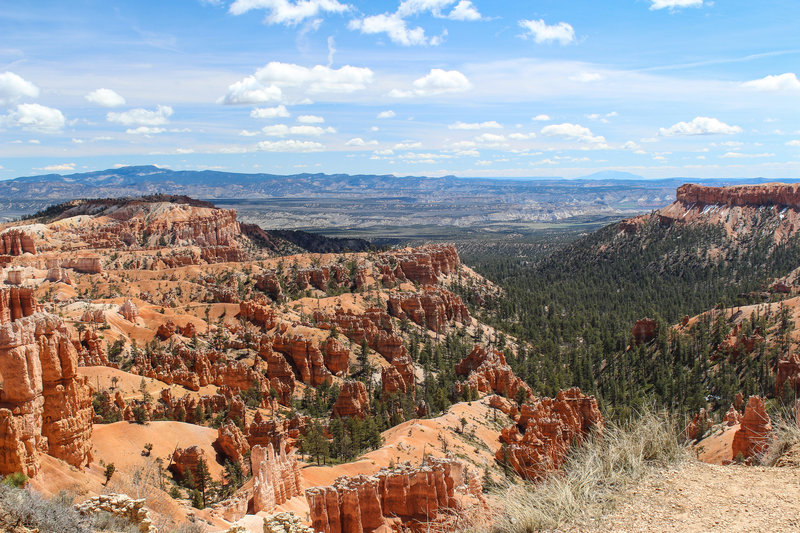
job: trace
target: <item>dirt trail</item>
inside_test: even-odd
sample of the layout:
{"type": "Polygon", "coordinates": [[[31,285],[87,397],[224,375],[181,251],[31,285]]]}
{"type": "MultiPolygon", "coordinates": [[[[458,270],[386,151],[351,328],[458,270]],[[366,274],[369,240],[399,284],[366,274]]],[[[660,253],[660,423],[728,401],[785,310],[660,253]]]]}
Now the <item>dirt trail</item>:
{"type": "Polygon", "coordinates": [[[659,532],[800,532],[800,468],[782,468],[752,467],[735,465],[721,466],[691,461],[676,469],[653,474],[624,495],[612,514],[585,527],[571,527],[568,531],[659,532]]]}

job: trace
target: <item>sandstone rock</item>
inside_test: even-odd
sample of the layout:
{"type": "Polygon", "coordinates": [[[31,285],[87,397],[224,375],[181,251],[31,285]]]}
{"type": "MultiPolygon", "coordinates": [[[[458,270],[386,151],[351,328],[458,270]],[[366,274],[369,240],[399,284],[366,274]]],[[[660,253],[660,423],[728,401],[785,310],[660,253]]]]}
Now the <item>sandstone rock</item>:
{"type": "Polygon", "coordinates": [[[456,489],[465,485],[464,466],[456,460],[427,458],[421,466],[415,467],[405,464],[393,470],[382,469],[374,476],[339,477],[330,487],[314,487],[306,490],[306,498],[308,502],[314,531],[325,533],[360,533],[364,531],[390,531],[397,518],[405,527],[414,522],[421,523],[433,520],[441,513],[457,510],[458,506],[455,496],[456,489]]]}
{"type": "Polygon", "coordinates": [[[360,344],[365,338],[369,347],[380,354],[390,362],[406,353],[402,338],[395,334],[390,315],[381,309],[373,307],[365,310],[363,314],[357,314],[351,311],[337,308],[334,314],[329,315],[316,310],[313,315],[318,327],[322,329],[331,329],[334,325],[338,331],[355,343],[360,344]]]}
{"type": "Polygon", "coordinates": [[[81,322],[101,324],[105,322],[105,317],[104,313],[102,309],[88,309],[82,314],[81,318],[81,322]]]}
{"type": "Polygon", "coordinates": [[[8,270],[7,276],[6,283],[13,285],[22,285],[27,277],[26,272],[18,269],[8,270]]]}
{"type": "Polygon", "coordinates": [[[267,271],[254,277],[256,285],[256,287],[260,290],[264,292],[274,300],[278,302],[283,301],[283,290],[278,277],[274,271],[267,271]]]}
{"type": "Polygon", "coordinates": [[[169,469],[180,479],[184,478],[187,470],[191,470],[196,479],[197,470],[200,459],[208,463],[208,459],[203,449],[195,445],[185,448],[178,448],[173,452],[172,459],[169,469]]]}
{"type": "Polygon", "coordinates": [[[35,301],[32,288],[24,288],[12,287],[5,289],[0,289],[0,324],[4,324],[13,321],[32,315],[38,310],[38,306],[35,301]]]}
{"type": "Polygon", "coordinates": [[[511,398],[517,398],[520,393],[527,397],[533,396],[530,387],[514,374],[503,353],[494,349],[489,349],[476,345],[472,352],[465,357],[455,368],[456,375],[467,376],[466,382],[456,383],[456,392],[461,395],[465,389],[470,389],[478,393],[495,393],[511,398]]]}
{"type": "Polygon", "coordinates": [[[750,396],[739,428],[734,435],[732,446],[732,455],[734,459],[740,455],[746,459],[758,456],[764,453],[773,439],[771,420],[765,409],[764,400],[757,396],[750,396]]]}
{"type": "Polygon", "coordinates": [[[190,339],[196,336],[197,334],[196,326],[192,322],[188,322],[183,328],[179,328],[180,330],[180,334],[185,337],[190,339]]]}
{"type": "Polygon", "coordinates": [[[336,339],[332,337],[328,337],[325,342],[321,347],[324,363],[328,370],[335,375],[341,377],[346,376],[350,368],[349,359],[350,361],[350,353],[349,349],[336,339]]]}
{"type": "Polygon", "coordinates": [[[138,315],[138,309],[136,305],[130,300],[126,300],[123,305],[119,308],[119,312],[124,318],[130,322],[134,322],[138,315]]]}
{"type": "Polygon", "coordinates": [[[25,253],[36,254],[36,248],[32,236],[28,233],[22,230],[13,228],[3,232],[0,236],[0,255],[18,256],[25,253]]]}
{"type": "Polygon", "coordinates": [[[78,362],[79,366],[109,366],[109,362],[102,343],[95,332],[91,329],[84,330],[83,339],[79,342],[73,340],[78,356],[78,362]]]}
{"type": "Polygon", "coordinates": [[[498,395],[493,395],[489,397],[489,406],[499,410],[510,417],[512,420],[516,420],[519,416],[519,409],[517,404],[513,401],[498,395]]]}
{"type": "Polygon", "coordinates": [[[707,413],[705,409],[701,408],[699,412],[695,414],[693,418],[687,426],[684,432],[685,438],[688,440],[699,440],[709,427],[713,424],[709,421],[707,413]]]}
{"type": "Polygon", "coordinates": [[[163,340],[167,340],[174,335],[177,329],[176,325],[172,321],[171,319],[166,322],[159,325],[156,333],[159,338],[163,340]]]}
{"type": "Polygon", "coordinates": [[[733,426],[741,422],[742,416],[732,403],[730,407],[726,413],[723,420],[728,427],[733,426]]]}
{"type": "Polygon", "coordinates": [[[443,331],[449,322],[457,322],[465,324],[470,323],[470,315],[461,298],[450,292],[440,288],[426,287],[422,293],[393,293],[389,295],[388,308],[389,314],[400,319],[407,318],[419,325],[436,332],[443,331]]]}
{"type": "Polygon", "coordinates": [[[317,533],[311,527],[305,526],[300,518],[292,512],[283,512],[266,516],[263,521],[264,529],[264,533],[317,533]]]}
{"type": "Polygon", "coordinates": [[[316,342],[297,334],[291,335],[276,334],[273,338],[272,348],[290,358],[299,373],[298,377],[302,382],[316,386],[325,381],[332,382],[332,374],[326,366],[322,352],[316,342]]]}
{"type": "Polygon", "coordinates": [[[310,417],[298,415],[290,419],[276,419],[270,420],[264,419],[260,412],[256,412],[252,423],[248,426],[246,438],[251,447],[258,445],[265,447],[272,444],[274,448],[280,450],[282,445],[287,451],[296,445],[297,440],[301,434],[305,433],[306,429],[311,423],[310,417]]]}
{"type": "Polygon", "coordinates": [[[127,521],[138,528],[141,533],[158,533],[158,530],[153,525],[146,506],[146,499],[133,499],[126,495],[122,494],[103,494],[89,499],[75,506],[76,511],[84,516],[96,514],[102,512],[106,512],[127,521]]]}
{"type": "Polygon", "coordinates": [[[71,269],[77,272],[92,274],[99,274],[103,272],[101,260],[99,256],[81,256],[83,257],[71,258],[66,260],[61,263],[63,268],[71,269]]]}
{"type": "Polygon", "coordinates": [[[758,206],[771,205],[800,208],[800,187],[796,184],[778,184],[748,185],[721,187],[714,187],[691,184],[684,184],[677,188],[676,201],[686,204],[741,206],[758,206]]]}
{"type": "Polygon", "coordinates": [[[800,392],[800,357],[794,352],[786,359],[779,359],[777,366],[775,396],[781,398],[783,392],[784,386],[787,382],[795,393],[800,392]]]}
{"type": "Polygon", "coordinates": [[[302,494],[300,470],[294,454],[287,454],[285,448],[281,445],[277,455],[271,443],[264,447],[256,445],[251,450],[251,469],[254,478],[253,505],[254,512],[266,511],[271,513],[277,505],[281,505],[291,498],[302,494]]]}
{"type": "Polygon", "coordinates": [[[350,417],[365,418],[369,411],[369,399],[366,387],[363,382],[352,380],[348,380],[343,383],[340,393],[333,407],[332,411],[334,417],[350,417]]]}
{"type": "Polygon", "coordinates": [[[632,335],[636,344],[648,343],[656,338],[657,334],[658,323],[654,320],[649,318],[643,318],[636,321],[632,329],[632,335]]]}
{"type": "Polygon", "coordinates": [[[245,301],[240,303],[240,311],[238,316],[250,321],[257,325],[261,326],[267,330],[274,329],[277,325],[277,314],[276,309],[268,305],[250,300],[252,301],[245,301]]]}
{"type": "Polygon", "coordinates": [[[577,387],[558,392],[557,398],[536,398],[532,403],[522,405],[519,419],[516,425],[503,431],[501,439],[504,443],[495,456],[499,462],[507,462],[523,479],[538,480],[561,467],[572,444],[580,444],[593,428],[602,429],[604,425],[604,419],[598,408],[595,397],[583,395],[577,387]],[[520,435],[518,429],[523,429],[524,433],[520,435]]]}
{"type": "Polygon", "coordinates": [[[391,365],[382,369],[381,378],[383,396],[391,394],[415,394],[415,381],[414,366],[409,356],[404,355],[393,360],[391,365]]]}
{"type": "Polygon", "coordinates": [[[228,423],[222,426],[218,430],[218,436],[213,445],[218,452],[229,459],[233,462],[242,462],[244,455],[250,448],[248,443],[238,426],[229,421],[228,423]]]}
{"type": "Polygon", "coordinates": [[[79,468],[91,460],[91,444],[89,440],[92,428],[91,388],[85,379],[77,376],[78,357],[66,326],[60,318],[44,313],[36,313],[0,324],[0,375],[5,377],[0,394],[0,403],[4,408],[2,425],[5,431],[0,436],[0,475],[18,471],[34,477],[39,467],[38,453],[47,453],[79,468]]]}

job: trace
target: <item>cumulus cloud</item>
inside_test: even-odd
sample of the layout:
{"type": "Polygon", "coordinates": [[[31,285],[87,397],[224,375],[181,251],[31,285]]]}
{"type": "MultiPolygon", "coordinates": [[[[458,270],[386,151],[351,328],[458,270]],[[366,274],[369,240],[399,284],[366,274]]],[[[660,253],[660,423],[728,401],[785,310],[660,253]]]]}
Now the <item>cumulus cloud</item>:
{"type": "Polygon", "coordinates": [[[523,133],[516,132],[518,133],[513,133],[508,136],[509,139],[514,140],[528,140],[536,137],[536,135],[533,131],[527,134],[523,133]]]}
{"type": "Polygon", "coordinates": [[[796,147],[800,147],[800,140],[791,140],[786,143],[787,146],[796,147]]]}
{"type": "Polygon", "coordinates": [[[216,102],[229,105],[246,104],[256,104],[280,101],[282,97],[282,93],[281,89],[275,86],[266,86],[262,84],[253,76],[249,76],[241,80],[234,83],[229,86],[226,94],[216,102]]]}
{"type": "Polygon", "coordinates": [[[667,128],[660,128],[659,133],[663,136],[698,135],[723,134],[737,134],[743,131],[741,127],[729,125],[715,118],[705,117],[696,117],[690,122],[679,122],[667,128]]]}
{"type": "Polygon", "coordinates": [[[650,7],[651,10],[657,10],[666,8],[673,9],[688,7],[701,7],[703,4],[703,0],[651,0],[652,4],[650,7]]]}
{"type": "Polygon", "coordinates": [[[779,75],[769,75],[763,78],[746,82],[742,84],[745,87],[752,88],[761,91],[769,91],[800,90],[800,81],[795,73],[786,73],[779,75]]]}
{"type": "Polygon", "coordinates": [[[448,128],[454,130],[468,130],[491,129],[501,129],[504,127],[495,121],[489,121],[477,123],[465,123],[458,120],[456,123],[448,125],[448,128]]]}
{"type": "Polygon", "coordinates": [[[130,128],[126,130],[126,134],[148,136],[163,133],[167,129],[159,127],[140,126],[136,128],[130,128]]]}
{"type": "Polygon", "coordinates": [[[532,120],[537,121],[550,121],[551,117],[545,114],[540,114],[532,118],[532,120]]]}
{"type": "Polygon", "coordinates": [[[377,114],[377,118],[380,119],[388,119],[393,118],[397,115],[396,114],[393,110],[385,110],[387,111],[382,111],[377,114]]]}
{"type": "Polygon", "coordinates": [[[773,153],[759,153],[753,154],[737,152],[728,152],[721,156],[723,158],[764,158],[773,157],[776,155],[773,153]]]}
{"type": "Polygon", "coordinates": [[[335,0],[299,0],[295,1],[287,0],[236,0],[230,5],[229,12],[234,15],[240,15],[252,10],[263,9],[267,11],[265,22],[269,24],[276,24],[295,25],[309,18],[313,18],[325,13],[342,13],[352,9],[349,5],[340,3],[335,0]]]}
{"type": "Polygon", "coordinates": [[[260,119],[285,118],[290,116],[290,114],[284,105],[280,105],[275,107],[261,108],[254,108],[250,113],[250,117],[260,119]]]}
{"type": "Polygon", "coordinates": [[[273,152],[310,152],[321,151],[325,148],[321,143],[309,141],[304,141],[289,139],[290,140],[270,141],[263,141],[258,143],[257,147],[259,150],[273,152]]]}
{"type": "Polygon", "coordinates": [[[19,127],[26,130],[44,133],[55,133],[62,130],[66,121],[64,116],[60,110],[40,105],[41,104],[19,104],[5,116],[0,116],[0,123],[10,127],[19,127]]]}
{"type": "Polygon", "coordinates": [[[364,89],[373,82],[374,72],[368,68],[346,65],[338,69],[320,65],[309,68],[294,64],[278,62],[271,62],[254,73],[256,78],[262,85],[274,85],[281,88],[293,87],[300,88],[312,94],[325,93],[349,93],[364,89]]]}
{"type": "Polygon", "coordinates": [[[366,141],[358,136],[357,138],[353,138],[344,143],[348,146],[360,146],[375,145],[380,144],[374,140],[366,141]]]}
{"type": "Polygon", "coordinates": [[[364,34],[376,34],[385,33],[392,42],[405,46],[424,45],[429,44],[429,40],[425,34],[424,28],[419,27],[409,28],[403,18],[396,14],[387,14],[386,13],[366,17],[362,19],[352,19],[347,27],[352,30],[357,30],[364,34]]]}
{"type": "Polygon", "coordinates": [[[325,121],[324,117],[313,115],[302,115],[297,118],[297,122],[304,124],[315,124],[324,123],[325,121]]]}
{"type": "Polygon", "coordinates": [[[519,24],[525,31],[522,36],[525,38],[531,38],[538,44],[554,42],[558,42],[563,45],[571,43],[575,41],[575,33],[573,28],[570,24],[563,22],[553,25],[547,25],[543,19],[535,20],[523,20],[519,20],[519,24]]]}
{"type": "Polygon", "coordinates": [[[471,84],[465,75],[456,70],[446,71],[442,69],[431,69],[427,75],[418,79],[413,82],[413,89],[409,91],[405,90],[395,89],[390,92],[389,96],[401,98],[416,96],[429,96],[450,93],[462,92],[471,89],[471,84]]]}
{"type": "Polygon", "coordinates": [[[447,16],[448,19],[462,21],[476,21],[482,19],[481,15],[470,0],[460,0],[458,3],[447,16]]]}
{"type": "Polygon", "coordinates": [[[137,108],[122,112],[111,112],[107,113],[107,121],[120,124],[127,126],[157,126],[169,123],[169,117],[173,114],[173,110],[170,106],[158,105],[156,109],[151,111],[143,108],[137,108]]]}
{"type": "Polygon", "coordinates": [[[582,142],[595,143],[605,143],[605,138],[602,136],[597,136],[592,133],[590,129],[579,124],[565,123],[550,125],[543,127],[540,133],[546,136],[556,136],[574,139],[582,142]]]}
{"type": "Polygon", "coordinates": [[[319,136],[327,133],[334,133],[337,131],[333,127],[324,128],[317,126],[304,125],[298,126],[288,126],[284,124],[277,124],[275,125],[265,126],[262,130],[263,133],[269,136],[274,136],[281,137],[289,135],[319,136]]]}
{"type": "Polygon", "coordinates": [[[90,102],[108,108],[124,105],[126,101],[121,95],[110,89],[100,88],[85,95],[85,99],[90,102]]]}
{"type": "Polygon", "coordinates": [[[479,143],[500,143],[505,141],[506,139],[504,135],[489,133],[485,133],[475,137],[475,141],[479,143]]]}
{"type": "Polygon", "coordinates": [[[0,74],[0,105],[7,105],[12,104],[24,98],[37,98],[40,92],[37,86],[14,73],[7,71],[0,74]]]}
{"type": "Polygon", "coordinates": [[[55,164],[42,167],[37,167],[36,170],[41,170],[54,172],[67,171],[75,171],[75,163],[63,163],[61,164],[55,164]]]}
{"type": "Polygon", "coordinates": [[[394,146],[394,149],[399,150],[406,150],[418,148],[422,148],[422,143],[417,141],[405,141],[398,143],[394,146]]]}

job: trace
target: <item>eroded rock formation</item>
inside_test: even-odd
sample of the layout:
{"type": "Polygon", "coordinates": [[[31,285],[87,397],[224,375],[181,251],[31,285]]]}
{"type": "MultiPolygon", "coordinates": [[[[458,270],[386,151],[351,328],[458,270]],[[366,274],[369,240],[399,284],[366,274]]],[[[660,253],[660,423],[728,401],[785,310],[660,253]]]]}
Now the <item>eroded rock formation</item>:
{"type": "Polygon", "coordinates": [[[249,444],[239,428],[233,422],[229,422],[218,429],[218,436],[213,445],[218,452],[233,462],[241,462],[245,454],[250,448],[249,444]]]}
{"type": "Polygon", "coordinates": [[[532,392],[529,386],[521,379],[514,374],[503,353],[497,350],[476,345],[472,352],[465,357],[455,368],[456,375],[468,376],[464,382],[456,383],[456,392],[460,394],[467,388],[478,393],[494,393],[516,399],[520,394],[526,398],[532,396],[532,392]]]}
{"type": "Polygon", "coordinates": [[[403,292],[390,294],[388,304],[388,311],[390,315],[402,319],[407,318],[419,325],[436,332],[443,331],[448,323],[455,322],[466,324],[470,322],[470,315],[461,298],[454,294],[443,289],[432,287],[426,287],[424,291],[420,293],[403,292]]]}
{"type": "Polygon", "coordinates": [[[396,393],[404,394],[415,394],[415,377],[413,364],[409,356],[404,354],[392,361],[391,365],[382,369],[381,378],[383,396],[396,393]]]}
{"type": "Polygon", "coordinates": [[[158,529],[153,525],[148,511],[145,507],[146,499],[133,499],[126,495],[122,494],[103,494],[89,499],[75,506],[75,510],[80,514],[85,516],[97,514],[102,512],[109,513],[134,525],[140,533],[158,533],[158,529]]]}
{"type": "Polygon", "coordinates": [[[277,455],[271,443],[264,447],[256,444],[251,450],[251,469],[254,478],[253,501],[253,512],[263,511],[272,512],[277,505],[281,505],[291,498],[302,494],[302,486],[299,468],[294,454],[287,454],[284,446],[280,446],[277,455]]]}
{"type": "Polygon", "coordinates": [[[632,335],[636,344],[648,343],[655,339],[657,335],[658,324],[655,320],[648,318],[643,318],[636,321],[632,329],[632,335]]]}
{"type": "Polygon", "coordinates": [[[353,380],[347,380],[343,384],[339,395],[333,407],[333,417],[350,417],[365,418],[369,411],[369,397],[367,393],[366,385],[362,382],[353,380]]]}
{"type": "Polygon", "coordinates": [[[23,230],[17,229],[10,229],[0,234],[0,255],[18,256],[25,253],[36,254],[36,249],[32,235],[23,230]]]}
{"type": "Polygon", "coordinates": [[[504,444],[496,454],[497,461],[506,462],[523,478],[534,480],[539,479],[547,474],[560,468],[564,461],[571,445],[581,443],[594,428],[601,430],[605,422],[594,397],[585,395],[576,387],[558,392],[557,398],[535,398],[532,403],[522,405],[519,419],[517,425],[504,429],[501,435],[501,440],[504,444]]]}
{"type": "Polygon", "coordinates": [[[746,405],[744,415],[740,423],[740,427],[734,435],[732,446],[732,455],[734,459],[740,456],[745,459],[762,455],[769,446],[773,438],[771,419],[766,411],[764,400],[757,396],[750,396],[746,405]]]}
{"type": "Polygon", "coordinates": [[[678,187],[676,195],[676,200],[685,204],[741,206],[757,206],[774,205],[784,207],[800,208],[800,186],[796,184],[774,184],[713,187],[694,184],[685,184],[678,187]]]}

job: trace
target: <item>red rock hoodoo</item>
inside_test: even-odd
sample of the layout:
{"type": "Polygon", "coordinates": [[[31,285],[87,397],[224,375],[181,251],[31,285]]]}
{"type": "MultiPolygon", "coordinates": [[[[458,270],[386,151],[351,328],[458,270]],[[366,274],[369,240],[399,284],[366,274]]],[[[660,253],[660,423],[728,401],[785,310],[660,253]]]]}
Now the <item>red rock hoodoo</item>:
{"type": "Polygon", "coordinates": [[[743,417],[740,423],[740,427],[734,435],[732,446],[732,455],[734,459],[740,456],[746,459],[763,454],[769,446],[773,438],[771,419],[766,411],[764,400],[757,396],[751,396],[748,400],[743,417]]]}
{"type": "Polygon", "coordinates": [[[657,334],[658,324],[655,320],[648,318],[643,318],[636,321],[632,329],[632,335],[636,344],[648,343],[656,338],[657,334]]]}
{"type": "Polygon", "coordinates": [[[340,393],[333,407],[333,417],[351,417],[364,418],[368,414],[369,408],[369,398],[365,384],[363,382],[352,380],[348,380],[343,383],[340,393]]]}
{"type": "Polygon", "coordinates": [[[301,477],[299,467],[294,454],[287,454],[284,446],[280,446],[277,455],[271,443],[264,447],[257,445],[251,449],[251,469],[254,478],[253,501],[253,512],[261,511],[272,512],[277,505],[281,505],[291,498],[302,495],[301,477]]]}
{"type": "Polygon", "coordinates": [[[570,447],[574,443],[579,445],[594,427],[601,431],[605,422],[594,397],[583,395],[578,387],[559,391],[556,398],[536,398],[532,403],[522,405],[518,424],[503,430],[501,437],[504,444],[496,455],[497,461],[506,462],[523,478],[534,480],[539,479],[551,472],[559,469],[565,460],[570,447]],[[525,432],[520,435],[520,428],[525,432]]]}
{"type": "Polygon", "coordinates": [[[526,398],[532,396],[532,392],[529,386],[521,379],[514,374],[503,353],[494,349],[489,349],[476,345],[472,352],[465,357],[455,368],[456,375],[467,376],[466,382],[456,383],[456,392],[460,394],[466,389],[470,389],[482,394],[496,393],[511,398],[517,398],[521,389],[526,398]]]}

